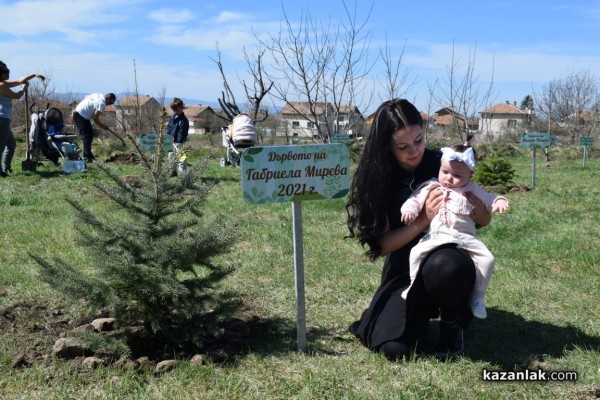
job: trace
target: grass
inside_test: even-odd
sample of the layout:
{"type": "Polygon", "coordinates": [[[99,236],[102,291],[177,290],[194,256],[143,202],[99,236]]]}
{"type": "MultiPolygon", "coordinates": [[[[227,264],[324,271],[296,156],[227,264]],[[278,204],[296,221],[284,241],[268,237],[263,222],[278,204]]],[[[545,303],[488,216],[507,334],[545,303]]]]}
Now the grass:
{"type": "MultiPolygon", "coordinates": [[[[583,169],[580,158],[552,161],[547,168],[540,157],[536,173],[536,191],[510,193],[511,212],[496,216],[491,224],[478,233],[495,255],[498,264],[488,292],[488,319],[475,321],[465,335],[466,356],[453,363],[441,363],[428,356],[394,364],[362,347],[346,330],[368,304],[379,282],[382,261],[369,262],[356,242],[344,239],[346,232],[343,200],[306,202],[302,203],[308,351],[304,354],[296,352],[295,302],[291,204],[250,205],[241,200],[240,169],[218,166],[223,148],[217,148],[204,176],[221,181],[204,206],[207,217],[222,217],[237,224],[238,241],[231,252],[214,260],[218,264],[235,266],[235,273],[227,281],[227,287],[246,300],[240,315],[261,317],[265,324],[265,331],[249,340],[246,351],[233,364],[192,367],[183,362],[166,376],[127,372],[106,366],[90,372],[60,361],[37,363],[21,370],[10,367],[18,348],[12,341],[11,331],[0,331],[0,392],[5,399],[62,399],[69,398],[114,399],[451,399],[593,399],[600,389],[600,276],[596,268],[600,261],[600,202],[600,159],[588,159],[583,169]],[[578,371],[578,382],[484,382],[481,377],[482,369],[511,370],[522,368],[578,371]]],[[[109,212],[107,205],[92,188],[92,181],[105,178],[92,167],[83,174],[67,176],[45,167],[34,173],[20,173],[0,181],[0,238],[0,285],[8,294],[0,299],[0,309],[16,302],[35,302],[66,308],[60,296],[38,281],[36,266],[28,256],[30,251],[45,257],[60,256],[84,268],[89,261],[73,243],[73,213],[62,199],[68,193],[101,212],[109,212]]],[[[516,184],[531,185],[531,159],[524,156],[511,160],[517,172],[516,184]]],[[[191,163],[208,153],[204,148],[190,153],[191,163]]],[[[435,342],[437,323],[431,323],[429,342],[435,342]]],[[[123,175],[135,173],[135,167],[121,166],[123,175]]],[[[67,314],[76,316],[77,309],[66,309],[67,314]]],[[[48,338],[48,351],[55,338],[48,338]]]]}

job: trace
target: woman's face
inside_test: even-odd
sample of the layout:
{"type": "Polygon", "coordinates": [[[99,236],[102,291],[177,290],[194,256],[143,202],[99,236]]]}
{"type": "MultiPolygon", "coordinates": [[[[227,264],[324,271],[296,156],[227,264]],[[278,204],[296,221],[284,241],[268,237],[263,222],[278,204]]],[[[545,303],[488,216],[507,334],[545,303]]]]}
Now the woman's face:
{"type": "Polygon", "coordinates": [[[401,167],[409,171],[413,171],[420,163],[423,157],[425,146],[424,135],[423,137],[422,128],[418,125],[410,125],[394,132],[390,140],[390,147],[393,154],[401,167]]]}

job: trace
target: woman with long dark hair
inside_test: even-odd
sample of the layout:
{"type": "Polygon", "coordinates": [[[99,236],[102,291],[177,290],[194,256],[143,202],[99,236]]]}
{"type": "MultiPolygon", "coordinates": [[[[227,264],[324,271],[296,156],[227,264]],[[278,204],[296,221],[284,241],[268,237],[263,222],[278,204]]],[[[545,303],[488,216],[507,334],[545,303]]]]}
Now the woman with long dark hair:
{"type": "MultiPolygon", "coordinates": [[[[350,330],[368,348],[381,352],[389,359],[396,360],[409,355],[424,338],[430,318],[440,316],[440,336],[436,353],[438,358],[445,359],[461,355],[464,351],[463,332],[473,317],[467,306],[467,299],[475,280],[474,264],[468,254],[454,245],[443,246],[431,252],[421,265],[415,281],[410,285],[409,254],[439,208],[442,198],[441,192],[432,192],[427,200],[425,210],[408,226],[401,222],[400,206],[420,184],[437,176],[440,166],[441,152],[425,149],[425,140],[422,130],[423,120],[415,106],[404,98],[385,101],[378,109],[352,182],[347,205],[349,236],[356,238],[367,249],[366,253],[373,261],[379,257],[385,257],[380,286],[375,293],[370,305],[363,313],[360,319],[350,326],[350,330]]],[[[472,218],[478,226],[488,225],[492,216],[475,196],[467,196],[474,207],[472,218]]]]}

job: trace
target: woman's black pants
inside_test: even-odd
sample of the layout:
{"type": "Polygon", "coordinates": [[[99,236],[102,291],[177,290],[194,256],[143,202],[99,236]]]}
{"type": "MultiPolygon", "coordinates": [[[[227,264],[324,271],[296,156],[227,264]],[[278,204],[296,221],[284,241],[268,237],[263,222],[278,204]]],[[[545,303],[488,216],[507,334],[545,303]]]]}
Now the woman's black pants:
{"type": "Polygon", "coordinates": [[[472,260],[466,251],[457,248],[452,245],[437,248],[426,257],[420,267],[419,274],[411,289],[411,295],[408,301],[416,303],[415,307],[411,307],[412,312],[408,314],[405,331],[398,339],[386,342],[380,346],[381,352],[389,359],[397,359],[408,356],[418,341],[424,338],[430,316],[426,310],[430,310],[434,307],[439,309],[441,321],[456,321],[464,308],[475,281],[475,268],[472,260]]]}

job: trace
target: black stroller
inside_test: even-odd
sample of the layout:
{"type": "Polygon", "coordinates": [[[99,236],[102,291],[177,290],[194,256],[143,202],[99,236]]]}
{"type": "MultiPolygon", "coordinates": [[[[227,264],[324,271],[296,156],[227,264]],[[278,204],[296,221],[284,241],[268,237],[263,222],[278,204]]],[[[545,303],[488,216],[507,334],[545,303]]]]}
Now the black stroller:
{"type": "Polygon", "coordinates": [[[232,124],[227,127],[222,127],[223,145],[227,149],[226,156],[220,159],[220,164],[223,168],[226,165],[232,165],[240,167],[242,154],[245,149],[256,145],[257,141],[257,132],[251,118],[246,114],[239,114],[233,118],[232,124]]]}
{"type": "Polygon", "coordinates": [[[31,126],[29,134],[30,155],[33,160],[41,165],[41,159],[44,157],[50,161],[56,166],[60,165],[59,160],[62,160],[62,168],[65,173],[79,172],[85,170],[85,165],[80,155],[80,148],[73,142],[77,135],[71,135],[64,133],[64,122],[63,113],[58,108],[52,107],[48,107],[44,110],[33,111],[34,104],[30,107],[31,117],[31,126]]]}

